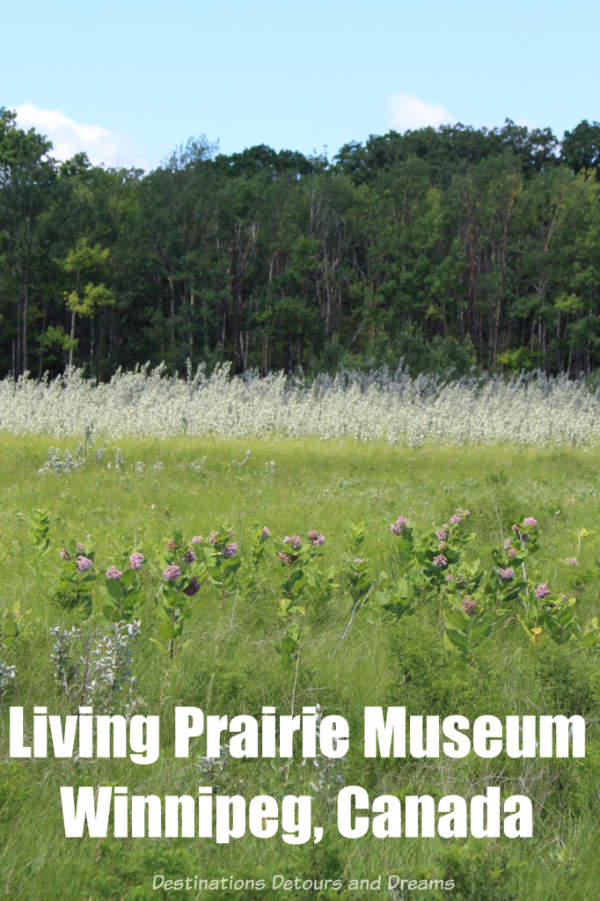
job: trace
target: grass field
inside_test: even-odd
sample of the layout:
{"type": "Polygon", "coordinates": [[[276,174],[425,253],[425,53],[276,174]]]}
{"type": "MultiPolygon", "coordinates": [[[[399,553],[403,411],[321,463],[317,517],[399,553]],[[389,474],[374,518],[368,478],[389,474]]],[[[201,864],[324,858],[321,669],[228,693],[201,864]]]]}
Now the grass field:
{"type": "MultiPolygon", "coordinates": [[[[581,638],[600,611],[597,537],[600,526],[600,449],[489,447],[392,447],[387,443],[277,439],[172,438],[164,441],[123,439],[64,473],[56,459],[40,473],[57,439],[2,436],[0,462],[5,498],[0,515],[4,665],[16,667],[1,697],[0,894],[22,899],[271,898],[338,898],[567,899],[595,898],[599,881],[600,672],[598,642],[581,638]],[[173,708],[189,704],[212,714],[258,716],[265,705],[287,714],[315,704],[348,720],[351,735],[360,735],[364,706],[405,705],[409,714],[483,716],[580,714],[587,722],[584,759],[437,758],[365,759],[360,741],[351,742],[346,760],[235,759],[205,760],[200,741],[186,760],[173,758],[173,708]],[[110,704],[110,691],[77,690],[77,676],[56,684],[51,627],[82,629],[73,653],[110,628],[105,571],[136,550],[145,556],[133,619],[141,619],[141,634],[131,646],[137,711],[161,716],[161,750],[158,762],[142,767],[125,760],[8,758],[8,707],[23,706],[29,733],[34,704],[65,716],[84,699],[110,704]],[[264,840],[249,835],[226,844],[188,838],[65,838],[59,787],[90,785],[126,786],[135,794],[195,794],[199,785],[212,785],[219,795],[312,795],[315,821],[325,828],[322,842],[288,845],[278,836],[264,840]],[[497,611],[488,634],[462,654],[444,637],[450,610],[460,611],[464,593],[429,567],[423,597],[402,614],[384,601],[403,577],[402,540],[389,526],[405,515],[415,535],[432,535],[459,509],[468,508],[471,516],[457,527],[476,537],[460,546],[461,560],[492,575],[499,568],[491,556],[511,534],[511,525],[535,516],[540,549],[526,561],[528,581],[575,600],[573,629],[556,642],[544,622],[536,632],[516,600],[504,603],[477,589],[482,616],[497,611]],[[533,838],[341,838],[336,825],[336,796],[342,785],[362,785],[371,795],[473,795],[499,785],[503,795],[524,794],[533,800],[533,838]],[[213,531],[217,550],[235,541],[237,552],[216,571],[209,542],[198,543],[210,565],[198,570],[200,589],[164,630],[174,603],[162,572],[194,537],[213,531]],[[56,594],[66,570],[59,551],[78,541],[93,558],[89,597],[93,607],[57,605],[56,594]],[[154,876],[265,880],[266,888],[224,888],[213,891],[152,889],[154,876]],[[416,880],[452,880],[455,888],[387,889],[388,873],[416,880]],[[290,565],[276,555],[293,552],[283,536],[301,536],[304,556],[290,565]],[[271,888],[274,875],[313,880],[313,888],[271,888]],[[31,518],[36,510],[47,511],[49,547],[44,548],[44,527],[32,536],[31,518]],[[342,889],[317,887],[325,878],[342,880],[342,889]],[[371,879],[372,889],[349,887],[352,879],[371,879]],[[311,545],[305,536],[313,528],[325,543],[311,545]],[[304,577],[293,583],[293,568],[303,567],[304,577]],[[167,540],[180,545],[169,556],[167,540]],[[234,532],[221,541],[221,526],[234,532]]],[[[114,691],[114,711],[127,709],[129,682],[125,672],[121,692],[114,691]]],[[[74,443],[61,442],[61,460],[74,443]]]]}

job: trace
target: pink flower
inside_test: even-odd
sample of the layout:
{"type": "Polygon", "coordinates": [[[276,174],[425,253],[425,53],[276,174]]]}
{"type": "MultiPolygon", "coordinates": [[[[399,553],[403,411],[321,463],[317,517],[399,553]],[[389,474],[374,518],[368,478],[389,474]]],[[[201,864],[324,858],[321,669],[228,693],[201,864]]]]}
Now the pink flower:
{"type": "Polygon", "coordinates": [[[135,552],[130,555],[129,560],[129,568],[131,569],[140,570],[141,566],[144,561],[144,556],[139,552],[135,552]]]}
{"type": "Polygon", "coordinates": [[[565,560],[565,564],[571,567],[575,567],[579,565],[579,563],[577,559],[572,557],[567,557],[565,560]]]}
{"type": "Polygon", "coordinates": [[[63,560],[68,561],[71,559],[70,555],[66,549],[62,548],[60,552],[60,556],[63,560]]]}
{"type": "Polygon", "coordinates": [[[544,599],[550,596],[551,592],[547,584],[548,583],[540,583],[535,590],[535,594],[538,599],[544,599]]]}
{"type": "Polygon", "coordinates": [[[325,543],[325,539],[324,535],[315,530],[310,530],[308,534],[309,541],[311,545],[316,546],[321,546],[325,543]]]}
{"type": "Polygon", "coordinates": [[[105,574],[107,579],[113,579],[118,580],[122,577],[123,573],[117,568],[113,566],[108,569],[105,574]]]}
{"type": "Polygon", "coordinates": [[[264,526],[263,527],[260,537],[263,540],[267,539],[270,535],[270,531],[268,527],[264,526]]]}
{"type": "Polygon", "coordinates": [[[293,549],[299,549],[301,545],[301,541],[300,536],[296,535],[292,537],[286,535],[284,538],[284,543],[289,543],[293,549]]]}
{"type": "Polygon", "coordinates": [[[526,517],[523,521],[523,526],[526,527],[533,527],[538,526],[538,524],[537,520],[533,517],[526,517]]]}
{"type": "Polygon", "coordinates": [[[433,558],[433,565],[440,569],[444,567],[448,564],[448,560],[443,554],[439,554],[433,558]]]}
{"type": "Polygon", "coordinates": [[[172,539],[171,539],[166,542],[166,546],[168,550],[173,551],[177,549],[178,545],[176,540],[172,539]]]}
{"type": "Polygon", "coordinates": [[[507,550],[511,547],[511,538],[509,537],[505,539],[503,545],[504,549],[507,550]]]}
{"type": "Polygon", "coordinates": [[[450,517],[450,523],[454,524],[458,524],[462,521],[462,517],[456,514],[454,514],[454,515],[450,517]]]}
{"type": "Polygon", "coordinates": [[[209,540],[210,542],[213,546],[216,544],[217,532],[213,531],[211,531],[209,536],[209,540]]]}
{"type": "Polygon", "coordinates": [[[196,560],[196,556],[193,550],[187,549],[184,554],[183,558],[185,563],[188,565],[192,563],[196,560]]]}
{"type": "Polygon", "coordinates": [[[507,552],[507,557],[512,558],[516,557],[518,552],[516,548],[510,547],[507,552]]]}
{"type": "Polygon", "coordinates": [[[471,616],[475,614],[477,607],[476,602],[469,597],[465,597],[465,598],[461,604],[462,609],[467,615],[471,616]]]}
{"type": "Polygon", "coordinates": [[[78,554],[85,554],[86,549],[84,544],[80,542],[79,541],[76,545],[76,550],[78,554]]]}
{"type": "Polygon", "coordinates": [[[223,550],[223,557],[230,558],[234,556],[238,553],[238,546],[234,541],[226,546],[223,550]]]}
{"type": "Polygon", "coordinates": [[[293,557],[289,555],[282,551],[278,553],[278,557],[281,561],[285,563],[290,564],[294,562],[296,558],[293,557]]]}
{"type": "Polygon", "coordinates": [[[498,571],[500,576],[503,581],[511,581],[514,577],[514,570],[511,566],[506,568],[500,568],[498,571]]]}
{"type": "Polygon", "coordinates": [[[180,567],[176,564],[170,564],[163,572],[163,576],[165,580],[170,581],[174,581],[181,576],[181,571],[180,567]]]}
{"type": "Polygon", "coordinates": [[[358,557],[354,557],[353,559],[353,563],[357,566],[363,563],[363,559],[358,557]]]}
{"type": "Polygon", "coordinates": [[[399,516],[395,522],[390,526],[392,533],[398,535],[403,533],[408,524],[407,518],[403,516],[399,516]]]}
{"type": "Polygon", "coordinates": [[[79,572],[85,572],[89,570],[93,565],[92,560],[84,556],[80,555],[77,560],[77,568],[79,572]]]}
{"type": "Polygon", "coordinates": [[[202,536],[196,535],[198,536],[194,536],[191,541],[193,545],[194,544],[198,544],[202,543],[202,536]]]}
{"type": "Polygon", "coordinates": [[[439,530],[435,532],[435,534],[439,541],[446,541],[448,537],[448,528],[447,524],[443,524],[445,525],[439,530]]]}

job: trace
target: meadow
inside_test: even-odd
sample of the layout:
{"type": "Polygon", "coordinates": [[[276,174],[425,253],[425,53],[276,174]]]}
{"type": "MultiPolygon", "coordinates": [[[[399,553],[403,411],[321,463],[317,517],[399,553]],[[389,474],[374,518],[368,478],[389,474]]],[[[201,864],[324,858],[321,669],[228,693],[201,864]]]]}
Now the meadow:
{"type": "MultiPolygon", "coordinates": [[[[592,413],[596,396],[565,384],[531,389],[547,399],[531,423],[544,422],[545,436],[526,441],[525,412],[513,415],[516,442],[440,441],[420,427],[413,441],[392,432],[349,437],[352,421],[346,416],[345,433],[318,438],[304,427],[235,435],[242,414],[229,397],[223,407],[234,426],[223,434],[198,434],[202,420],[185,388],[163,407],[155,396],[155,434],[150,435],[150,400],[136,436],[124,390],[89,416],[90,387],[80,381],[72,409],[48,402],[45,428],[26,412],[37,388],[26,383],[12,395],[4,382],[0,463],[6,495],[0,515],[2,594],[0,810],[4,830],[0,858],[0,891],[14,898],[133,899],[185,897],[258,898],[323,898],[582,899],[597,894],[600,670],[597,542],[600,450],[581,433],[579,447],[547,439],[549,429],[576,430],[592,413]],[[360,741],[351,742],[346,757],[239,759],[225,745],[216,759],[197,740],[185,760],[173,757],[173,708],[190,705],[210,714],[259,716],[264,706],[286,715],[317,706],[320,716],[340,715],[359,736],[365,706],[405,706],[408,714],[438,716],[581,715],[587,724],[585,758],[437,757],[365,758],[360,741]],[[60,786],[125,786],[138,795],[193,794],[204,784],[225,795],[310,795],[323,840],[294,845],[250,835],[225,843],[189,838],[64,838],[60,786]],[[532,799],[533,838],[343,837],[336,826],[336,796],[351,784],[377,795],[473,796],[491,786],[532,799]],[[161,715],[160,756],[148,767],[123,759],[10,759],[8,751],[8,707],[23,706],[28,738],[35,704],[66,717],[86,703],[97,712],[161,715]],[[265,889],[226,884],[217,891],[153,889],[153,876],[265,881],[265,889]],[[389,873],[415,879],[421,889],[386,888],[389,873]],[[305,880],[313,888],[271,888],[273,877],[305,880]],[[373,888],[351,889],[352,879],[370,880],[373,888]],[[98,427],[101,413],[113,422],[113,431],[98,427]],[[453,881],[453,890],[440,888],[436,880],[453,881]],[[320,889],[322,878],[341,882],[320,889]]],[[[501,414],[486,419],[485,429],[507,436],[501,414]]],[[[439,413],[465,423],[466,411],[447,412],[448,395],[439,413]]],[[[405,385],[415,399],[434,396],[405,385]]],[[[367,398],[363,416],[377,422],[367,398]]]]}

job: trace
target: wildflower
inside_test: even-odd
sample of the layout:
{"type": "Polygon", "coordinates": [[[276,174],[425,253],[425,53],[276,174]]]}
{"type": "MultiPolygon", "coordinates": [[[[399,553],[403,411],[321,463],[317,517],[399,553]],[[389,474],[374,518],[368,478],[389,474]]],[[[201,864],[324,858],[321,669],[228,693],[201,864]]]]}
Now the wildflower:
{"type": "Polygon", "coordinates": [[[79,572],[85,572],[89,570],[93,565],[92,560],[84,556],[80,555],[77,560],[77,568],[79,572]]]}
{"type": "Polygon", "coordinates": [[[170,564],[163,572],[163,576],[165,580],[170,581],[174,581],[181,576],[181,571],[180,567],[176,564],[170,564]]]}
{"type": "Polygon", "coordinates": [[[278,553],[278,557],[281,561],[285,563],[290,564],[294,562],[296,558],[287,554],[283,551],[278,553]]]}
{"type": "Polygon", "coordinates": [[[289,543],[293,549],[299,549],[301,545],[301,540],[298,535],[291,537],[286,535],[284,538],[284,543],[289,543]]]}
{"type": "Polygon", "coordinates": [[[514,570],[511,566],[506,568],[500,568],[498,571],[500,576],[503,581],[511,581],[514,577],[514,570]]]}
{"type": "Polygon", "coordinates": [[[191,539],[192,544],[198,544],[202,543],[202,536],[196,535],[191,539]]]}
{"type": "Polygon", "coordinates": [[[183,558],[185,563],[188,565],[192,563],[196,560],[196,556],[193,550],[187,549],[184,554],[183,558]]]}
{"type": "Polygon", "coordinates": [[[454,515],[450,517],[450,523],[454,524],[458,524],[462,521],[462,517],[456,514],[454,514],[454,515]]]}
{"type": "Polygon", "coordinates": [[[80,542],[79,541],[76,545],[76,550],[78,554],[85,554],[85,549],[86,551],[85,545],[80,542]]]}
{"type": "Polygon", "coordinates": [[[517,524],[513,524],[511,527],[512,531],[517,532],[519,532],[519,527],[517,524]]]}
{"type": "Polygon", "coordinates": [[[547,584],[548,583],[540,583],[535,590],[535,596],[539,599],[544,599],[550,596],[551,592],[547,584]]]}
{"type": "Polygon", "coordinates": [[[210,542],[213,546],[216,544],[217,532],[213,531],[211,531],[209,536],[209,540],[210,542]]]}
{"type": "Polygon", "coordinates": [[[390,526],[392,533],[399,535],[403,533],[408,524],[407,518],[403,516],[399,516],[395,522],[390,526]]]}
{"type": "Polygon", "coordinates": [[[468,596],[464,598],[461,604],[461,607],[466,614],[470,616],[474,615],[477,609],[477,603],[470,597],[468,596]]]}
{"type": "Polygon", "coordinates": [[[238,545],[234,542],[229,543],[223,550],[223,557],[230,558],[234,556],[238,553],[238,545]]]}
{"type": "Polygon", "coordinates": [[[435,532],[435,534],[439,541],[446,541],[448,537],[448,525],[444,524],[441,529],[435,532]]]}
{"type": "Polygon", "coordinates": [[[446,582],[448,582],[449,583],[454,581],[454,577],[452,573],[446,573],[445,578],[446,582]]]}
{"type": "Polygon", "coordinates": [[[190,597],[194,595],[198,592],[200,588],[200,584],[197,578],[195,576],[183,590],[183,592],[186,596],[190,597]]]}
{"type": "Polygon", "coordinates": [[[315,530],[310,530],[308,533],[309,543],[314,546],[321,546],[325,543],[325,539],[324,535],[315,530]]]}
{"type": "Polygon", "coordinates": [[[516,548],[510,547],[508,550],[507,555],[510,559],[516,557],[518,552],[516,548]]]}
{"type": "Polygon", "coordinates": [[[504,549],[507,550],[511,547],[511,538],[509,537],[505,539],[503,545],[504,549]]]}
{"type": "Polygon", "coordinates": [[[71,559],[70,555],[66,549],[62,548],[60,552],[60,556],[63,560],[68,561],[71,559]]]}
{"type": "Polygon", "coordinates": [[[534,527],[538,526],[538,521],[533,517],[526,517],[523,521],[523,526],[526,527],[534,527]]]}
{"type": "Polygon", "coordinates": [[[353,563],[357,566],[363,563],[364,562],[362,558],[356,557],[353,558],[353,563]]]}
{"type": "Polygon", "coordinates": [[[108,569],[105,574],[107,579],[113,579],[118,580],[122,577],[123,573],[117,568],[113,566],[108,569]]]}
{"type": "Polygon", "coordinates": [[[565,559],[565,564],[571,567],[575,567],[579,565],[579,563],[577,559],[573,557],[568,557],[566,558],[565,559]]]}
{"type": "Polygon", "coordinates": [[[140,570],[141,566],[144,561],[144,556],[139,552],[135,552],[130,555],[129,560],[129,568],[131,569],[140,570]]]}
{"type": "Polygon", "coordinates": [[[260,538],[263,540],[267,539],[270,535],[270,531],[268,527],[264,525],[260,536],[260,538]]]}
{"type": "Polygon", "coordinates": [[[176,540],[172,539],[171,539],[166,542],[166,546],[168,550],[173,551],[177,550],[178,545],[176,540]]]}
{"type": "Polygon", "coordinates": [[[439,554],[433,558],[433,565],[440,569],[444,567],[448,564],[448,560],[443,554],[439,554]]]}

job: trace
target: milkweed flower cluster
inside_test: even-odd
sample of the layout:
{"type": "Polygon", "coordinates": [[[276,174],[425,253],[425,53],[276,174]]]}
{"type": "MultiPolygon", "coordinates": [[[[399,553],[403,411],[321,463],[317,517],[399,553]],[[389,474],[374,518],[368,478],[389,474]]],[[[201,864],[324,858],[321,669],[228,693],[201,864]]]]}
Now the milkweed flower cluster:
{"type": "Polygon", "coordinates": [[[180,567],[176,564],[171,564],[163,570],[163,576],[165,580],[170,581],[174,581],[181,577],[181,571],[180,567]]]}
{"type": "Polygon", "coordinates": [[[433,565],[441,569],[448,565],[448,560],[445,555],[440,554],[433,557],[433,565]]]}
{"type": "Polygon", "coordinates": [[[390,528],[393,534],[400,535],[407,529],[408,525],[408,519],[403,516],[399,516],[394,523],[391,524],[390,528]]]}
{"type": "Polygon", "coordinates": [[[293,564],[297,558],[297,557],[289,555],[282,551],[277,554],[278,558],[283,562],[287,564],[293,564]]]}
{"type": "Polygon", "coordinates": [[[90,558],[80,555],[77,560],[77,568],[79,572],[85,572],[91,569],[93,562],[90,558]]]}
{"type": "Polygon", "coordinates": [[[267,526],[263,526],[263,528],[260,537],[262,540],[266,540],[270,535],[270,530],[267,526]]]}
{"type": "Polygon", "coordinates": [[[498,571],[500,576],[503,581],[509,581],[513,579],[515,574],[513,567],[507,567],[505,568],[500,568],[498,571]]]}
{"type": "Polygon", "coordinates": [[[135,552],[130,555],[129,560],[129,569],[139,570],[145,558],[140,552],[135,552]]]}
{"type": "Polygon", "coordinates": [[[535,596],[539,599],[545,599],[550,596],[551,592],[547,584],[548,583],[541,583],[536,587],[535,592],[535,596]]]}
{"type": "Polygon", "coordinates": [[[324,535],[320,533],[316,530],[310,530],[308,533],[308,539],[310,544],[314,546],[320,546],[324,545],[325,541],[324,535]]]}
{"type": "Polygon", "coordinates": [[[301,548],[301,538],[297,535],[291,537],[287,535],[283,538],[283,543],[290,544],[291,548],[295,550],[301,548]]]}
{"type": "Polygon", "coordinates": [[[122,575],[123,575],[122,571],[117,568],[113,566],[108,569],[105,574],[107,579],[112,579],[117,580],[121,579],[122,575]]]}
{"type": "Polygon", "coordinates": [[[238,545],[234,542],[230,542],[223,550],[223,557],[230,558],[236,556],[238,552],[238,545]]]}

